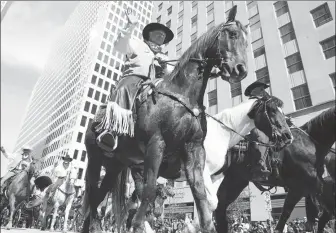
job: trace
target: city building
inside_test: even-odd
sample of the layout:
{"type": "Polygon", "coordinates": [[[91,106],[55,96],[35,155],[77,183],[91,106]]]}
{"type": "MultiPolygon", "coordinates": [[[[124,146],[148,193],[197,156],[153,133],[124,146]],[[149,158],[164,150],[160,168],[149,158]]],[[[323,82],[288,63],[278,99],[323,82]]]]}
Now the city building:
{"type": "MultiPolygon", "coordinates": [[[[295,125],[300,126],[326,109],[334,105],[335,97],[335,1],[329,1],[233,1],[156,1],[152,21],[159,22],[171,28],[175,35],[175,39],[165,46],[164,52],[172,59],[178,59],[182,54],[195,40],[209,29],[225,21],[229,10],[237,4],[237,19],[249,27],[248,66],[248,75],[241,83],[231,84],[223,81],[219,78],[209,80],[204,101],[208,113],[215,114],[225,109],[236,105],[248,99],[243,94],[246,87],[258,79],[270,84],[269,93],[283,100],[285,114],[293,118],[295,125]]],[[[255,193],[256,197],[251,203],[251,214],[261,211],[253,211],[253,206],[258,207],[263,199],[260,194],[255,193]]],[[[283,204],[284,190],[280,189],[280,199],[277,199],[277,207],[283,204]]],[[[261,219],[267,217],[267,213],[263,213],[261,217],[257,215],[256,219],[261,219]]],[[[255,187],[249,186],[252,192],[258,192],[255,187]]]]}
{"type": "Polygon", "coordinates": [[[1,21],[2,21],[6,14],[10,6],[14,1],[1,1],[1,21]]]}
{"type": "Polygon", "coordinates": [[[105,102],[110,92],[120,77],[124,59],[124,55],[114,50],[113,43],[118,33],[118,29],[125,26],[127,21],[124,11],[130,7],[139,18],[139,27],[133,32],[135,37],[142,38],[142,29],[151,20],[153,5],[151,1],[129,1],[104,1],[82,1],[77,7],[67,21],[64,27],[60,37],[54,47],[46,65],[33,91],[16,145],[15,150],[19,150],[23,144],[30,144],[33,148],[33,156],[42,160],[42,171],[46,173],[50,172],[56,162],[67,153],[74,159],[73,165],[78,168],[78,184],[83,186],[86,169],[87,154],[84,142],[86,129],[89,123],[93,118],[100,104],[105,102]]]}

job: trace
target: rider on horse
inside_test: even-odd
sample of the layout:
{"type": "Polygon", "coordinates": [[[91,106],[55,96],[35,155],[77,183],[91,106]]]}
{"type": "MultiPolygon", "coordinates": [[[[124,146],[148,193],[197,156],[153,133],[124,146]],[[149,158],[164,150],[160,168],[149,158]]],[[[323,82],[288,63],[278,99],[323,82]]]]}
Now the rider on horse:
{"type": "Polygon", "coordinates": [[[32,160],[31,152],[32,150],[30,146],[23,146],[22,148],[22,152],[19,156],[18,154],[13,154],[9,155],[2,146],[1,151],[6,158],[10,160],[10,162],[8,165],[8,171],[1,179],[1,186],[0,186],[2,190],[13,177],[21,171],[29,167],[30,163],[34,160],[32,160]]]}
{"type": "Polygon", "coordinates": [[[161,45],[166,44],[172,40],[174,36],[173,32],[167,27],[158,23],[151,23],[144,27],[142,34],[144,41],[132,37],[132,33],[138,24],[137,19],[131,12],[126,12],[128,22],[125,28],[120,30],[117,38],[114,44],[115,49],[119,52],[126,55],[126,60],[123,75],[115,90],[112,91],[107,104],[101,105],[99,110],[95,117],[93,125],[95,131],[101,133],[98,139],[98,143],[103,142],[107,142],[109,148],[113,150],[117,147],[118,136],[123,135],[134,136],[134,126],[132,109],[134,105],[135,99],[141,86],[148,85],[153,86],[152,81],[163,76],[163,74],[168,73],[168,65],[164,61],[168,60],[167,56],[161,52],[161,45]]]}
{"type": "MultiPolygon", "coordinates": [[[[267,167],[265,163],[266,158],[265,153],[268,153],[267,147],[257,145],[254,143],[252,143],[248,146],[252,147],[250,149],[255,151],[255,153],[252,153],[258,155],[257,163],[252,163],[252,167],[251,171],[252,175],[252,180],[257,181],[263,180],[268,178],[271,174],[267,167]]],[[[248,86],[245,91],[244,95],[251,98],[270,98],[269,94],[265,91],[269,86],[269,85],[260,81],[256,81],[248,86]]],[[[269,138],[262,132],[255,127],[250,133],[249,137],[251,140],[265,143],[269,143],[269,138]]],[[[291,126],[292,122],[290,117],[286,117],[286,121],[289,126],[291,126]]]]}

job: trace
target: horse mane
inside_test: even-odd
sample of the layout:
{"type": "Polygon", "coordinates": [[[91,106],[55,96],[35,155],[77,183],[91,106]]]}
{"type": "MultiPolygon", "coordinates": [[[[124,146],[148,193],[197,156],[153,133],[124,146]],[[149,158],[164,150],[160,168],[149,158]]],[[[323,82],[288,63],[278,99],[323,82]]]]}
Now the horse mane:
{"type": "MultiPolygon", "coordinates": [[[[175,66],[174,70],[167,76],[166,77],[171,80],[175,78],[178,74],[181,69],[189,62],[190,58],[197,57],[204,52],[204,49],[210,47],[214,41],[217,35],[226,23],[227,22],[224,22],[210,29],[204,33],[184,52],[175,66]]],[[[245,27],[240,21],[236,20],[234,21],[237,25],[244,33],[248,34],[248,33],[245,27]]]]}
{"type": "Polygon", "coordinates": [[[270,108],[274,108],[273,109],[278,107],[281,108],[282,108],[284,104],[283,101],[278,98],[274,96],[271,96],[270,94],[269,99],[266,103],[266,106],[270,108]]]}
{"type": "MultiPolygon", "coordinates": [[[[326,125],[328,122],[329,119],[330,121],[333,117],[335,120],[336,114],[335,106],[331,108],[328,108],[330,109],[324,111],[317,116],[313,118],[300,127],[301,129],[305,131],[316,139],[326,134],[324,132],[326,125]],[[313,136],[318,136],[316,137],[313,136]]],[[[334,128],[330,130],[335,130],[334,128]]],[[[329,127],[331,126],[326,126],[329,127]]]]}

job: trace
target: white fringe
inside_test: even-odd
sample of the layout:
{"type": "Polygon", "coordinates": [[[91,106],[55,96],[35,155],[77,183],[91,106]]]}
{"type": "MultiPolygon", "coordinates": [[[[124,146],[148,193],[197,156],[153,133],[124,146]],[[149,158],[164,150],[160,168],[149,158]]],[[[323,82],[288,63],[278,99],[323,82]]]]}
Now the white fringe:
{"type": "Polygon", "coordinates": [[[131,137],[135,136],[134,135],[134,127],[133,114],[131,110],[127,110],[120,107],[117,103],[113,102],[108,102],[106,109],[106,114],[102,121],[96,128],[99,131],[107,130],[111,132],[111,131],[115,132],[120,135],[121,134],[129,135],[131,137]]]}

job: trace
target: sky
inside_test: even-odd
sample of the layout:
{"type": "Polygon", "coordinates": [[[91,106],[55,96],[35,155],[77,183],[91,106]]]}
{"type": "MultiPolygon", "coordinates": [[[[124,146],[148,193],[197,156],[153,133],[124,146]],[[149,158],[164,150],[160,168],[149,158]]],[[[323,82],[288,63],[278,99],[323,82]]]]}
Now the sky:
{"type": "Polygon", "coordinates": [[[54,43],[61,31],[62,27],[79,2],[77,1],[31,1],[26,2],[20,1],[14,1],[1,23],[1,145],[5,147],[6,151],[10,153],[14,148],[17,139],[24,119],[26,109],[35,84],[43,70],[46,61],[54,43]]]}

